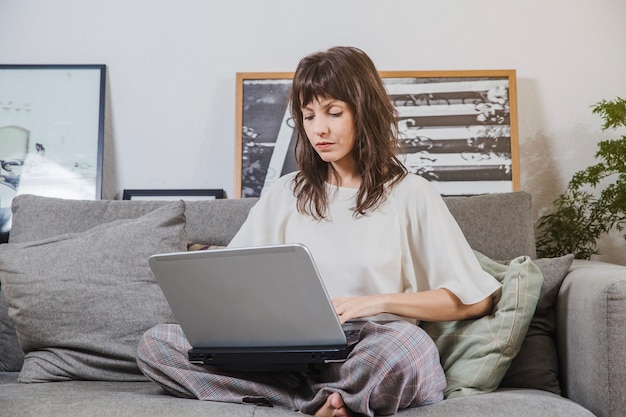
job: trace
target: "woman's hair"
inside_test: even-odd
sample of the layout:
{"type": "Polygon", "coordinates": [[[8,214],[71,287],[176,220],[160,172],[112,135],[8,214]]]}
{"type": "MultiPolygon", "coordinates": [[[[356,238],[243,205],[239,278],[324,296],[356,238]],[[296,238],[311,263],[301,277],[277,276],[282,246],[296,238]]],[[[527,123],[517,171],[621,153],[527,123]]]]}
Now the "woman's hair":
{"type": "Polygon", "coordinates": [[[347,103],[354,115],[355,144],[352,151],[361,179],[353,215],[362,215],[375,208],[386,199],[387,186],[391,187],[407,174],[407,170],[397,157],[397,111],[390,99],[372,60],[362,50],[352,47],[335,47],[326,51],[314,53],[303,58],[298,65],[294,76],[291,94],[291,112],[297,135],[295,155],[299,170],[294,180],[294,192],[297,198],[297,207],[300,212],[309,214],[317,219],[325,218],[329,201],[326,183],[331,175],[337,178],[337,174],[330,163],[323,161],[309,142],[303,124],[302,108],[317,99],[332,98],[347,103]]]}

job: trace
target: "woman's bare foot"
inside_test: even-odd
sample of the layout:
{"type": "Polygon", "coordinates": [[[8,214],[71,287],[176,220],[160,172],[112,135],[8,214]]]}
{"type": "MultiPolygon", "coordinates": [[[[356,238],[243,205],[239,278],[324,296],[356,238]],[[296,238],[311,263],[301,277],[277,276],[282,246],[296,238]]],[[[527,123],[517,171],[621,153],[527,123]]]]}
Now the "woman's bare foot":
{"type": "Polygon", "coordinates": [[[318,417],[352,417],[352,412],[346,407],[342,397],[339,393],[331,393],[328,397],[325,403],[314,415],[318,417]]]}

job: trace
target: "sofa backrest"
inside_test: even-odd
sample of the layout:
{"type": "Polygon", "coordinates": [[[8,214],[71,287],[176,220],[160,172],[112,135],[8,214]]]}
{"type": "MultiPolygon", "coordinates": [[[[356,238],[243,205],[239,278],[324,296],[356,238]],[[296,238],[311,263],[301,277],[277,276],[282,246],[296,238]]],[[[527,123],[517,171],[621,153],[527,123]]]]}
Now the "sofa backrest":
{"type": "MultiPolygon", "coordinates": [[[[62,234],[86,231],[98,225],[121,219],[130,219],[140,217],[168,203],[164,201],[124,200],[74,200],[25,195],[17,195],[12,202],[13,215],[9,243],[17,243],[38,240],[62,234]]],[[[249,199],[223,199],[186,202],[187,234],[189,240],[195,243],[218,245],[225,245],[230,241],[245,219],[249,210],[256,202],[256,198],[249,199]]]]}
{"type": "MultiPolygon", "coordinates": [[[[535,249],[530,194],[523,192],[514,192],[466,197],[446,197],[445,201],[464,233],[472,248],[494,259],[508,259],[521,255],[535,256],[535,249]]],[[[42,239],[62,234],[85,231],[98,225],[120,219],[135,218],[152,211],[166,203],[162,201],[122,200],[70,200],[27,195],[19,195],[14,198],[12,206],[13,214],[10,242],[17,243],[42,239]]],[[[186,210],[188,239],[194,243],[218,245],[226,245],[238,230],[250,209],[257,202],[256,198],[241,199],[223,199],[186,202],[186,210]]]]}
{"type": "Polygon", "coordinates": [[[533,260],[536,256],[534,230],[534,223],[532,215],[532,199],[529,193],[523,191],[506,193],[489,194],[466,197],[448,197],[444,199],[450,211],[455,218],[472,248],[495,260],[507,260],[522,255],[530,256],[533,260]]]}

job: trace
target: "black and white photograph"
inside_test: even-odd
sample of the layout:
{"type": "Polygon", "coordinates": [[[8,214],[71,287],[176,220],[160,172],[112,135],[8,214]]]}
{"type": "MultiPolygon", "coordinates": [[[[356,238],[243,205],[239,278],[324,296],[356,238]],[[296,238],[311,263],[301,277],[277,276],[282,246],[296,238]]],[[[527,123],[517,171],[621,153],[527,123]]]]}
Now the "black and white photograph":
{"type": "Polygon", "coordinates": [[[99,199],[101,195],[102,150],[104,135],[104,123],[105,65],[0,65],[0,227],[3,234],[10,232],[11,218],[11,204],[13,197],[19,194],[31,194],[51,197],[81,199],[99,199]]]}
{"type": "MultiPolygon", "coordinates": [[[[398,110],[399,139],[402,151],[399,156],[410,172],[428,179],[443,196],[473,195],[513,191],[519,189],[519,180],[516,101],[516,83],[514,70],[437,71],[380,72],[391,100],[398,110]]],[[[236,175],[235,197],[258,197],[279,177],[297,169],[294,157],[295,136],[288,106],[291,77],[290,73],[237,73],[236,175]]]]}

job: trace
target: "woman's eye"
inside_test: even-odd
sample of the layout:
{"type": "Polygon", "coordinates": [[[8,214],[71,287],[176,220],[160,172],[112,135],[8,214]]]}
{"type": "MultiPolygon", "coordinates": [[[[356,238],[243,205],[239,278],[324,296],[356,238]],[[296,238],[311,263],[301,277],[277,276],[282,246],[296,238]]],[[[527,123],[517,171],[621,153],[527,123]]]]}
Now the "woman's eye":
{"type": "Polygon", "coordinates": [[[332,117],[340,117],[342,114],[342,112],[331,112],[328,114],[332,117]]]}
{"type": "Polygon", "coordinates": [[[308,121],[312,120],[314,116],[312,115],[304,115],[303,118],[304,120],[308,121]]]}

